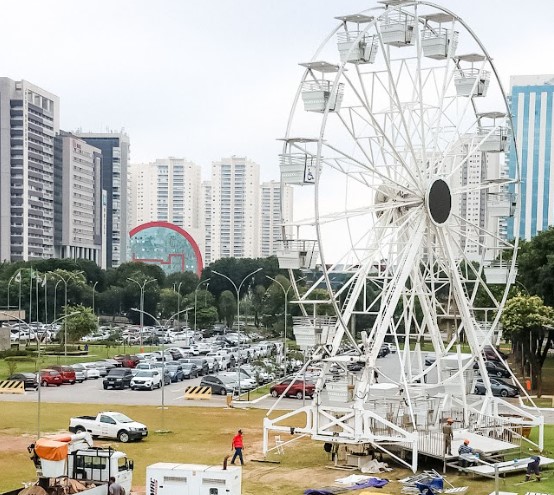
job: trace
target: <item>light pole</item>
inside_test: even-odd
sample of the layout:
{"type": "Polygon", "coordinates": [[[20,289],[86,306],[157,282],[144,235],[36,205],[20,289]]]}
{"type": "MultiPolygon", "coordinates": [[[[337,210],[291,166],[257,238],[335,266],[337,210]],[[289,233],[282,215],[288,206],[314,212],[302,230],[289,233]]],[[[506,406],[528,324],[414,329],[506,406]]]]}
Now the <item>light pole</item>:
{"type": "MultiPolygon", "coordinates": [[[[68,273],[68,277],[64,277],[60,274],[56,272],[52,272],[52,274],[60,279],[64,283],[65,299],[65,310],[67,313],[68,301],[68,281],[83,273],[82,271],[68,273]]],[[[64,357],[67,358],[67,323],[64,319],[64,357]]]]}
{"type": "MultiPolygon", "coordinates": [[[[160,433],[170,433],[164,429],[164,420],[165,398],[164,392],[165,384],[164,378],[165,376],[165,339],[162,345],[162,376],[161,399],[162,421],[162,429],[157,431],[160,433]]],[[[160,321],[155,317],[151,314],[147,312],[142,309],[135,308],[131,308],[132,311],[140,312],[141,316],[145,314],[149,316],[156,322],[159,327],[164,328],[167,333],[168,326],[167,322],[172,321],[177,315],[178,317],[179,312],[175,313],[166,320],[166,325],[161,325],[160,321]]],[[[191,310],[187,308],[183,310],[182,309],[181,313],[191,310]]]]}
{"type": "MultiPolygon", "coordinates": [[[[180,312],[180,303],[181,295],[180,290],[182,283],[180,281],[178,285],[176,284],[173,285],[174,290],[177,294],[177,313],[175,314],[179,314],[180,312]],[[175,290],[175,289],[177,285],[177,290],[175,290]]],[[[177,320],[177,330],[180,330],[180,327],[179,320],[177,320]]]]}
{"type": "MultiPolygon", "coordinates": [[[[291,282],[287,290],[279,281],[272,277],[266,275],[266,277],[274,282],[280,286],[283,291],[284,295],[284,322],[283,345],[283,354],[284,376],[288,375],[287,374],[287,319],[288,297],[288,293],[293,286],[291,282]]],[[[303,277],[297,280],[299,281],[304,279],[307,277],[303,277]]]]}
{"type": "Polygon", "coordinates": [[[94,315],[95,313],[95,290],[96,286],[98,283],[98,281],[97,281],[93,284],[92,289],[92,309],[94,315]]]}
{"type": "Polygon", "coordinates": [[[196,334],[197,326],[197,293],[198,289],[202,284],[208,282],[207,286],[209,286],[209,282],[210,278],[205,279],[205,280],[198,283],[195,289],[194,310],[194,331],[196,334]]]}
{"type": "Polygon", "coordinates": [[[145,313],[144,308],[144,297],[145,289],[146,285],[156,280],[152,278],[147,278],[143,280],[142,284],[138,281],[131,278],[126,279],[138,285],[140,289],[140,352],[144,352],[143,345],[143,329],[144,317],[143,319],[145,313]]]}
{"type": "Polygon", "coordinates": [[[263,269],[261,267],[256,270],[252,272],[245,276],[238,287],[228,276],[214,270],[211,272],[227,279],[232,284],[236,291],[237,297],[237,317],[238,339],[238,358],[239,368],[237,373],[238,375],[238,393],[240,398],[241,372],[240,374],[241,352],[241,344],[240,321],[240,290],[244,282],[252,276],[263,269]]]}
{"type": "Polygon", "coordinates": [[[53,316],[53,320],[56,320],[56,316],[57,308],[56,304],[57,292],[58,285],[63,281],[61,280],[57,280],[59,281],[55,284],[54,297],[54,301],[53,316]]]}

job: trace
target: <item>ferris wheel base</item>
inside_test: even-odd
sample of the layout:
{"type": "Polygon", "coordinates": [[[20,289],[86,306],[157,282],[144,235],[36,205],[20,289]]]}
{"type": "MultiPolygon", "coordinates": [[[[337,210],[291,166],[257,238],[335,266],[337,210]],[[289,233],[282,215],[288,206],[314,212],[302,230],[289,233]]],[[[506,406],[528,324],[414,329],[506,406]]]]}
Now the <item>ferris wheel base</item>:
{"type": "MultiPolygon", "coordinates": [[[[458,456],[446,456],[444,450],[444,436],[442,432],[443,420],[432,423],[418,424],[419,418],[415,418],[416,422],[400,421],[392,422],[393,416],[383,417],[373,411],[346,405],[310,404],[272,419],[264,418],[263,450],[265,455],[277,447],[269,448],[269,432],[294,435],[300,437],[310,436],[314,440],[323,442],[350,445],[368,445],[373,450],[378,450],[416,473],[419,455],[450,461],[458,456]],[[298,418],[305,414],[306,423],[302,426],[290,426],[286,423],[293,417],[292,424],[299,425],[298,418]]],[[[456,452],[465,439],[470,439],[473,447],[487,455],[507,453],[521,447],[521,442],[525,441],[538,450],[543,450],[544,425],[543,416],[535,416],[511,403],[500,398],[492,397],[480,397],[465,408],[456,408],[456,399],[452,410],[442,412],[456,418],[452,451],[456,452]],[[538,427],[538,439],[536,443],[528,440],[529,432],[534,427],[538,427]],[[489,414],[491,410],[495,411],[494,415],[489,414]]]]}

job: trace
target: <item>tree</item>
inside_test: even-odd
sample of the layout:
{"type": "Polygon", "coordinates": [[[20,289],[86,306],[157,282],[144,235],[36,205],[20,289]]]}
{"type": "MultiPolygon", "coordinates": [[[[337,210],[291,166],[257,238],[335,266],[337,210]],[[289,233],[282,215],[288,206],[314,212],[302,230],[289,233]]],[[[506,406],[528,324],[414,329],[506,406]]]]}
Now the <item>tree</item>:
{"type": "Polygon", "coordinates": [[[174,273],[169,275],[166,279],[164,287],[173,289],[178,290],[180,283],[181,285],[179,291],[181,295],[185,295],[194,292],[199,281],[198,276],[194,273],[190,272],[186,272],[174,273]]]}
{"type": "Polygon", "coordinates": [[[97,329],[97,319],[92,310],[93,309],[80,305],[64,307],[64,315],[71,315],[62,320],[62,333],[67,325],[67,338],[68,342],[78,342],[85,336],[97,329]]]}
{"type": "Polygon", "coordinates": [[[520,244],[518,258],[518,281],[532,294],[540,296],[547,305],[554,306],[554,226],[550,228],[537,234],[531,241],[521,241],[520,244]]]}
{"type": "Polygon", "coordinates": [[[545,305],[539,296],[526,296],[521,294],[508,300],[504,308],[501,318],[504,329],[504,335],[511,340],[516,362],[521,363],[523,373],[527,372],[531,378],[533,388],[537,390],[538,397],[542,394],[542,368],[549,350],[553,346],[554,330],[552,326],[554,322],[554,309],[545,305]]]}
{"type": "Polygon", "coordinates": [[[231,328],[233,324],[234,318],[237,312],[237,303],[235,299],[235,295],[231,291],[227,290],[221,294],[219,301],[219,313],[220,319],[224,320],[229,328],[231,328]]]}
{"type": "Polygon", "coordinates": [[[160,292],[160,299],[158,305],[158,312],[163,319],[168,318],[172,315],[176,313],[179,306],[183,309],[186,307],[179,303],[179,299],[182,299],[181,295],[175,291],[171,288],[163,288],[160,292]]]}

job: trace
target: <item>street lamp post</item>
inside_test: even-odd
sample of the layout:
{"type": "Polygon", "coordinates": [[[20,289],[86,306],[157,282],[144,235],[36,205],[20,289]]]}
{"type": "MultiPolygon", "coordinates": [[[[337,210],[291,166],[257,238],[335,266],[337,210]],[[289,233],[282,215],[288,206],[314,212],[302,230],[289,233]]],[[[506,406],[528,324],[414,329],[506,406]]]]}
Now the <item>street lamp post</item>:
{"type": "Polygon", "coordinates": [[[97,281],[93,284],[92,289],[92,309],[94,315],[95,313],[95,289],[98,283],[98,281],[97,281]]]}
{"type": "Polygon", "coordinates": [[[241,343],[240,320],[240,291],[245,281],[258,272],[262,270],[262,266],[256,270],[252,272],[245,276],[238,287],[228,276],[214,270],[211,272],[227,279],[232,284],[236,291],[237,297],[237,311],[238,345],[238,358],[239,368],[237,373],[238,375],[238,393],[240,398],[241,382],[240,364],[241,362],[241,343]]]}
{"type": "MultiPolygon", "coordinates": [[[[284,305],[284,323],[283,346],[283,354],[284,376],[288,375],[287,374],[287,318],[288,298],[288,294],[290,290],[293,286],[292,282],[287,289],[277,280],[275,278],[266,275],[266,277],[279,285],[283,291],[285,300],[284,305]]],[[[303,280],[307,277],[303,277],[297,280],[298,281],[303,280]]]]}
{"type": "MultiPolygon", "coordinates": [[[[64,283],[65,305],[65,311],[67,311],[68,303],[68,282],[75,277],[82,274],[82,271],[80,271],[71,273],[66,277],[61,276],[58,272],[53,272],[53,275],[59,278],[64,283]]],[[[64,357],[67,358],[67,321],[64,320],[64,357]]],[[[56,286],[57,288],[57,283],[56,286]]]]}
{"type": "Polygon", "coordinates": [[[205,279],[205,280],[198,283],[195,289],[194,310],[194,331],[196,334],[197,326],[197,293],[198,289],[202,284],[208,282],[207,286],[209,286],[209,282],[210,278],[205,279]]]}
{"type": "Polygon", "coordinates": [[[58,285],[62,282],[62,280],[58,280],[58,281],[55,285],[54,296],[53,319],[54,320],[56,320],[56,316],[57,308],[56,304],[57,292],[58,285]]]}
{"type": "Polygon", "coordinates": [[[138,285],[140,289],[140,352],[144,352],[143,345],[143,336],[144,316],[145,312],[144,309],[144,297],[145,289],[146,285],[156,280],[152,278],[147,278],[143,280],[142,284],[136,280],[129,277],[126,279],[138,285]]]}
{"type": "MultiPolygon", "coordinates": [[[[162,345],[162,361],[163,365],[162,370],[162,376],[161,399],[162,421],[162,429],[157,432],[161,433],[169,433],[163,428],[165,427],[164,420],[165,398],[164,391],[165,387],[165,383],[164,379],[165,375],[165,339],[162,345]]],[[[159,327],[164,328],[167,333],[168,326],[167,322],[171,321],[180,314],[178,312],[170,316],[166,321],[166,325],[161,325],[160,321],[155,317],[151,314],[141,309],[135,308],[131,308],[131,310],[138,312],[143,316],[145,314],[149,316],[156,322],[159,327]]],[[[186,308],[180,312],[188,312],[192,308],[186,308]]]]}

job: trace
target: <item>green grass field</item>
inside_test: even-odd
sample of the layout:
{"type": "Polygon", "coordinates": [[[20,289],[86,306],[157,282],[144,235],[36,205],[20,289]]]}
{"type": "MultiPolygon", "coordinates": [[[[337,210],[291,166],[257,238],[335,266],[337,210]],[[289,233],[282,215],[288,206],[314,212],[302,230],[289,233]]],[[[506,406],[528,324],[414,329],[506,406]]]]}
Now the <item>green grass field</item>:
{"type": "MultiPolygon", "coordinates": [[[[120,406],[106,405],[105,409],[116,409],[149,426],[151,434],[145,441],[127,444],[109,443],[114,447],[126,452],[135,462],[134,486],[145,486],[145,466],[159,461],[195,463],[220,464],[225,456],[231,454],[230,443],[233,435],[239,427],[244,431],[246,462],[243,474],[243,495],[301,494],[304,489],[327,486],[336,478],[346,476],[351,473],[330,470],[325,467],[333,465],[320,443],[305,439],[285,448],[285,456],[272,455],[270,459],[279,459],[281,464],[262,464],[254,462],[254,458],[261,458],[262,422],[266,411],[191,407],[172,407],[162,413],[159,408],[146,406],[120,406]],[[170,430],[165,434],[156,433],[156,430],[170,430]]],[[[35,439],[37,434],[37,404],[3,402],[0,426],[0,492],[20,486],[22,482],[35,479],[34,469],[25,447],[35,439]]],[[[50,404],[41,405],[41,434],[63,431],[67,428],[69,416],[85,414],[94,414],[100,410],[98,405],[50,404]]],[[[522,493],[531,492],[554,493],[554,479],[547,470],[541,483],[515,485],[525,477],[521,472],[501,480],[501,490],[522,493]]],[[[487,495],[494,489],[494,483],[489,479],[463,476],[451,471],[447,475],[447,479],[456,486],[470,485],[470,495],[487,495]]],[[[554,427],[549,425],[546,429],[546,452],[554,452],[554,427]]],[[[383,476],[395,481],[407,475],[407,471],[391,463],[394,471],[383,476]]],[[[379,493],[400,493],[401,485],[394,481],[379,493]]],[[[422,459],[421,468],[433,468],[440,470],[441,466],[422,459]]],[[[290,435],[284,435],[284,440],[290,439],[290,435]]],[[[528,454],[521,451],[520,456],[528,454]]],[[[109,442],[99,442],[105,445],[109,442]]]]}

